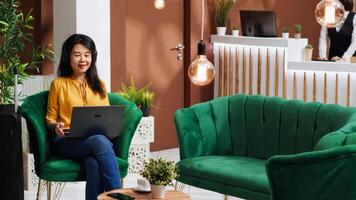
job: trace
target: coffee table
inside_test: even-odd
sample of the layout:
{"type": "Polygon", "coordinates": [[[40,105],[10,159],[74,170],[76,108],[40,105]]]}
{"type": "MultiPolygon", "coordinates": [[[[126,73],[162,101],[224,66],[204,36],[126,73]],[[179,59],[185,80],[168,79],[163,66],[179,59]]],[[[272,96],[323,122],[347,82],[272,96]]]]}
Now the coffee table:
{"type": "MultiPolygon", "coordinates": [[[[151,193],[138,193],[133,190],[134,189],[128,188],[126,189],[118,189],[103,193],[98,196],[97,200],[114,200],[116,199],[107,196],[107,194],[117,192],[129,195],[136,198],[134,199],[137,200],[151,200],[151,193]]],[[[173,190],[167,190],[166,193],[165,198],[159,200],[190,200],[190,198],[188,194],[173,190]]]]}

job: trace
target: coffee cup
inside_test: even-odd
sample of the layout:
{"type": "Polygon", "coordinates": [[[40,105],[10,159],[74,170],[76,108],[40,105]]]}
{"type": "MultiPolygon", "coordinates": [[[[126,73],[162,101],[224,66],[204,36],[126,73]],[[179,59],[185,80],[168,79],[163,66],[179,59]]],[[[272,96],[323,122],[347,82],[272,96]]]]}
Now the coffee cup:
{"type": "Polygon", "coordinates": [[[150,191],[151,187],[150,189],[150,184],[146,179],[142,178],[138,178],[137,181],[137,189],[139,190],[146,191],[150,191]]]}

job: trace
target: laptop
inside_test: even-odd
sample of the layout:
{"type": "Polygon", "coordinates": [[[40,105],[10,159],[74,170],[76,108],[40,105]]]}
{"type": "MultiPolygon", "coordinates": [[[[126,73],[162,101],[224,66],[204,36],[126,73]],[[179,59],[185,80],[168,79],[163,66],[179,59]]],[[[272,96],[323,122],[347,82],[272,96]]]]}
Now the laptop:
{"type": "Polygon", "coordinates": [[[80,138],[87,137],[93,135],[100,134],[105,135],[109,138],[113,138],[117,137],[121,133],[123,114],[125,106],[116,105],[111,106],[93,106],[73,107],[71,119],[70,129],[66,129],[64,130],[66,137],[75,138],[80,138]]]}

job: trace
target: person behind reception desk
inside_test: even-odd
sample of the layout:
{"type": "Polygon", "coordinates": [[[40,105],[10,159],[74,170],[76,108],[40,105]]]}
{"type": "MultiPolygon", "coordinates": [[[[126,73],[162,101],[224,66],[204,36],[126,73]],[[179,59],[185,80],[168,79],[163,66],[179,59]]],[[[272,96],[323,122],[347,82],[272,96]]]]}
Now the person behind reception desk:
{"type": "Polygon", "coordinates": [[[356,29],[353,28],[356,27],[356,19],[355,14],[352,10],[354,5],[353,4],[353,0],[339,0],[343,4],[346,11],[344,15],[344,22],[339,24],[334,28],[328,28],[323,26],[320,31],[319,44],[319,60],[331,60],[336,61],[340,60],[341,61],[350,62],[351,57],[356,55],[355,51],[356,49],[356,29]],[[330,44],[329,53],[328,57],[326,56],[327,44],[327,36],[330,40],[330,44]]]}

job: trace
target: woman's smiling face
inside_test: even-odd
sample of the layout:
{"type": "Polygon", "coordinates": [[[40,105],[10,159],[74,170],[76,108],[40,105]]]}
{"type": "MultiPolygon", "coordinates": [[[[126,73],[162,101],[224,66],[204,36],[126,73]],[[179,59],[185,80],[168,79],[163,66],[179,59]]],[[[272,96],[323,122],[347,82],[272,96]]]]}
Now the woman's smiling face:
{"type": "Polygon", "coordinates": [[[73,48],[71,54],[71,61],[70,59],[72,69],[73,71],[73,75],[77,77],[85,75],[86,71],[88,70],[91,65],[92,59],[91,51],[87,48],[81,44],[76,44],[73,48]]]}

